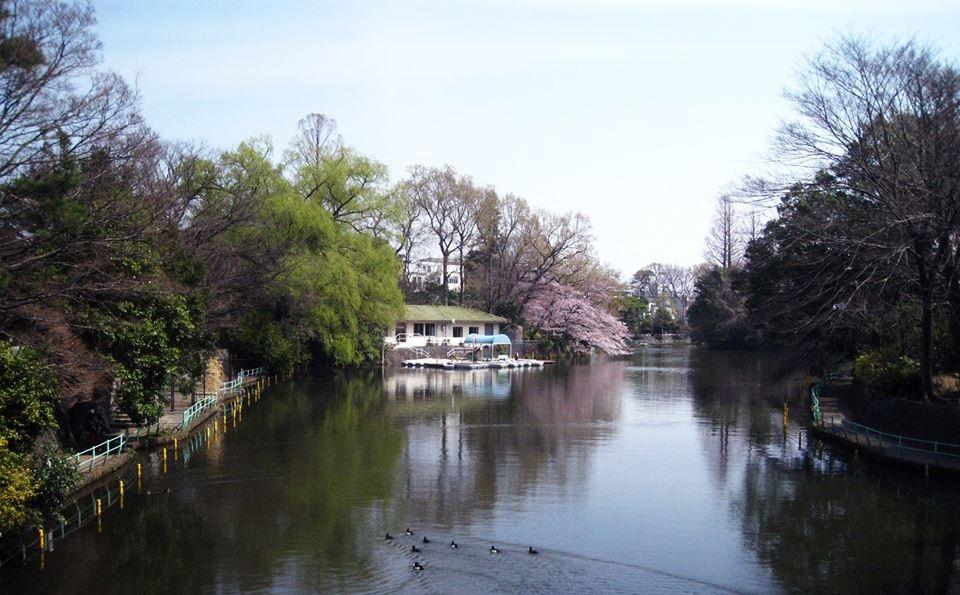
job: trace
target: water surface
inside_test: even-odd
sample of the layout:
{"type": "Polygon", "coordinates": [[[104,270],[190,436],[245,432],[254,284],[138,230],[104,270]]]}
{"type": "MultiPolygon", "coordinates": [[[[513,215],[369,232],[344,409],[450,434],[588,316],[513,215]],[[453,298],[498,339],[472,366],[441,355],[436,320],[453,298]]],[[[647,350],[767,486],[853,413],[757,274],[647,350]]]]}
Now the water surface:
{"type": "Polygon", "coordinates": [[[921,473],[875,467],[813,441],[794,418],[784,424],[782,403],[797,396],[800,382],[775,357],[649,347],[626,359],[604,359],[537,370],[467,371],[387,370],[303,379],[271,388],[266,397],[244,409],[241,422],[188,457],[171,458],[165,474],[158,455],[143,459],[147,469],[142,485],[128,489],[123,509],[108,508],[99,527],[86,525],[27,568],[0,571],[0,592],[200,593],[356,591],[443,592],[769,592],[773,591],[890,592],[940,591],[957,588],[957,491],[948,480],[925,485],[921,473]],[[426,567],[421,573],[410,568],[416,559],[426,567]],[[530,544],[541,552],[537,557],[525,553],[530,544]],[[488,553],[494,543],[503,553],[488,553]]]}

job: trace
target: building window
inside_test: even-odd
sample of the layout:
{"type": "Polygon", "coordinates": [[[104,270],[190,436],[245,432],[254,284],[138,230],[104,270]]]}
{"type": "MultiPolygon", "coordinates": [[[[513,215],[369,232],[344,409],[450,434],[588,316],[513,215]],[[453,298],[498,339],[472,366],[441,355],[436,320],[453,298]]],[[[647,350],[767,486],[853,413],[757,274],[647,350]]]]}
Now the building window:
{"type": "Polygon", "coordinates": [[[459,338],[463,337],[463,327],[461,326],[454,326],[453,329],[453,337],[455,338],[459,338]]]}
{"type": "Polygon", "coordinates": [[[414,335],[424,335],[424,324],[422,323],[414,323],[413,327],[414,329],[414,335]]]}
{"type": "Polygon", "coordinates": [[[479,334],[479,327],[471,326],[468,331],[469,334],[479,334]]]}
{"type": "Polygon", "coordinates": [[[406,340],[406,328],[407,328],[405,324],[398,324],[395,329],[395,333],[397,340],[402,342],[406,340]]]}
{"type": "Polygon", "coordinates": [[[436,336],[436,325],[433,323],[425,323],[425,330],[424,334],[427,336],[436,336]]]}
{"type": "Polygon", "coordinates": [[[489,324],[485,324],[485,329],[484,334],[487,335],[493,335],[494,333],[494,326],[495,325],[487,323],[489,324]]]}

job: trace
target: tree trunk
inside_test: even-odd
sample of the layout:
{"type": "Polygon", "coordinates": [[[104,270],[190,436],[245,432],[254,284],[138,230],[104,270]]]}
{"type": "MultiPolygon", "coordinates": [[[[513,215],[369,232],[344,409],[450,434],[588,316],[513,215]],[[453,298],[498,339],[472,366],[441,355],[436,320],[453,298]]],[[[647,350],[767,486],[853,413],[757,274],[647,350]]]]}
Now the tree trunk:
{"type": "Polygon", "coordinates": [[[949,319],[949,327],[951,339],[951,372],[960,371],[960,281],[955,274],[950,284],[948,295],[949,319]]]}
{"type": "Polygon", "coordinates": [[[442,262],[441,281],[443,297],[443,305],[449,305],[448,275],[447,267],[448,267],[449,254],[443,251],[442,256],[442,262]]]}
{"type": "Polygon", "coordinates": [[[920,356],[920,376],[924,399],[929,401],[933,394],[933,385],[932,381],[933,373],[933,294],[928,290],[922,295],[921,337],[920,356]]]}

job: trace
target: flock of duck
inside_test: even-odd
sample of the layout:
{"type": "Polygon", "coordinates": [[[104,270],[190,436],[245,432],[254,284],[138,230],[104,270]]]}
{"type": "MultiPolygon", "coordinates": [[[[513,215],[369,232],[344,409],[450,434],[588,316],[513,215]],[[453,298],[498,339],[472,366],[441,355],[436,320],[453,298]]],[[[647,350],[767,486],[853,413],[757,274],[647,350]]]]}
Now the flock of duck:
{"type": "MultiPolygon", "coordinates": [[[[419,560],[414,562],[413,567],[414,571],[421,571],[425,568],[419,560]]],[[[490,554],[498,554],[502,551],[492,544],[488,550],[490,554]]],[[[411,552],[417,554],[421,553],[422,549],[415,544],[411,546],[411,552]]],[[[538,551],[532,547],[528,547],[528,555],[539,555],[538,551]]],[[[461,547],[452,539],[448,547],[455,549],[461,547]]],[[[416,534],[408,527],[404,532],[406,536],[413,536],[416,534]]],[[[395,539],[388,531],[385,536],[385,541],[391,541],[395,539]]],[[[432,542],[427,536],[423,536],[422,540],[422,544],[428,544],[432,542]]]]}

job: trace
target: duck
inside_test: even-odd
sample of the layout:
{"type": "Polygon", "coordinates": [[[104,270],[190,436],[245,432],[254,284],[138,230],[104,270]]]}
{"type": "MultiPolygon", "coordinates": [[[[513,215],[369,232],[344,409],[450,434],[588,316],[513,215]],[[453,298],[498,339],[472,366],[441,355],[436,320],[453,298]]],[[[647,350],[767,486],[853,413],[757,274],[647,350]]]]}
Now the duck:
{"type": "Polygon", "coordinates": [[[495,547],[496,546],[491,546],[489,550],[489,551],[491,554],[495,554],[500,553],[500,550],[495,547]]]}
{"type": "Polygon", "coordinates": [[[457,543],[456,542],[452,540],[450,543],[450,547],[453,548],[457,548],[459,547],[457,543]]]}
{"type": "Polygon", "coordinates": [[[408,528],[406,528],[405,533],[406,535],[410,536],[414,535],[414,532],[411,531],[408,526],[408,528]]]}
{"type": "Polygon", "coordinates": [[[538,555],[539,553],[538,551],[533,548],[532,547],[528,547],[528,553],[531,555],[538,555]]]}
{"type": "Polygon", "coordinates": [[[425,535],[422,540],[422,543],[425,544],[429,544],[430,542],[430,541],[425,535]]]}
{"type": "Polygon", "coordinates": [[[413,567],[414,571],[420,571],[424,570],[424,566],[422,565],[417,561],[418,562],[414,562],[413,567]]]}
{"type": "Polygon", "coordinates": [[[388,531],[385,536],[385,540],[393,540],[394,538],[388,531]]]}
{"type": "Polygon", "coordinates": [[[414,553],[419,553],[422,551],[416,545],[412,545],[411,548],[411,552],[414,553]]]}

